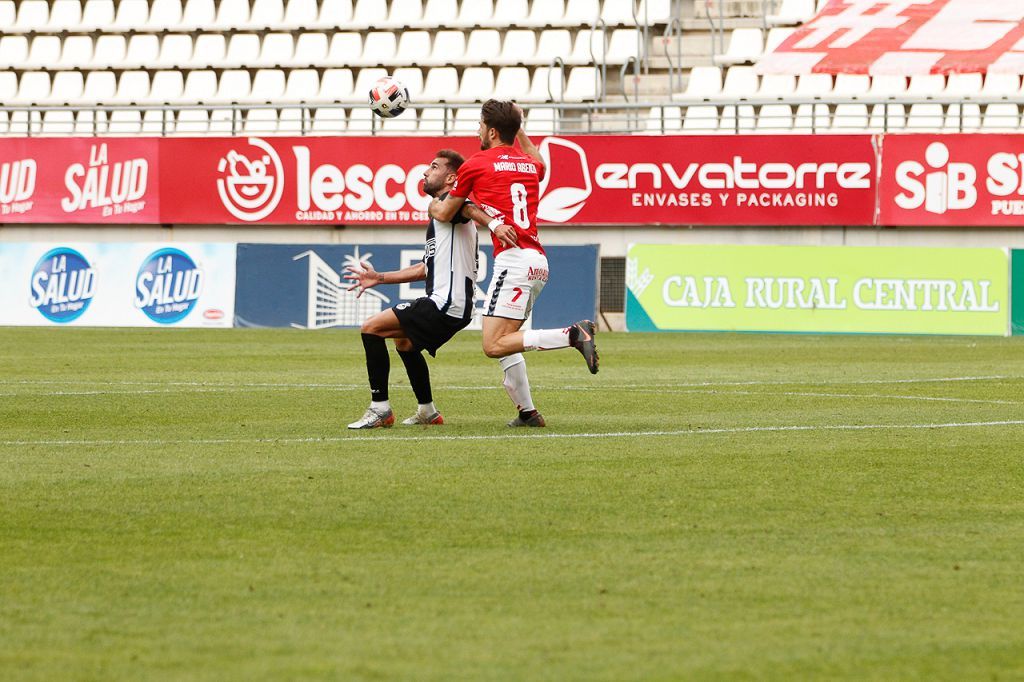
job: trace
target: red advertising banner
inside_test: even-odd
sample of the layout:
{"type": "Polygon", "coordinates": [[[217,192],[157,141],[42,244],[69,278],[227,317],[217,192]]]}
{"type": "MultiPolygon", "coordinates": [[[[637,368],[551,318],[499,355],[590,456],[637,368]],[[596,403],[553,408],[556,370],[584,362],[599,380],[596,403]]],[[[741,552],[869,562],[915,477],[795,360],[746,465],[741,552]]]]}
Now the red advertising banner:
{"type": "Polygon", "coordinates": [[[31,139],[0,139],[0,223],[160,223],[160,208],[157,184],[160,171],[158,160],[159,141],[153,139],[49,138],[31,139]]]}
{"type": "Polygon", "coordinates": [[[548,163],[548,176],[542,184],[538,218],[543,223],[620,224],[771,225],[844,225],[873,223],[877,156],[871,136],[752,136],[708,136],[605,136],[549,137],[541,141],[540,149],[548,163]]]}
{"type": "Polygon", "coordinates": [[[1024,135],[964,134],[960,135],[892,135],[883,137],[879,224],[898,226],[933,225],[1024,226],[1024,135]]]}
{"type": "Polygon", "coordinates": [[[977,0],[830,0],[818,15],[798,29],[757,65],[760,73],[861,73],[898,75],[1001,72],[1018,74],[1024,72],[1024,3],[1008,0],[984,2],[977,0]]]}

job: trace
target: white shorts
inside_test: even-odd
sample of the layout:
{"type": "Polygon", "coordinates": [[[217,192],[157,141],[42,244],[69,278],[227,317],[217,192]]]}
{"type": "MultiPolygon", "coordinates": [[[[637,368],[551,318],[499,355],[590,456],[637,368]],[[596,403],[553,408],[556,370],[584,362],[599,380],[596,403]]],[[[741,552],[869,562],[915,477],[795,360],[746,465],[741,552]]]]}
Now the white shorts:
{"type": "Polygon", "coordinates": [[[484,310],[485,316],[524,320],[528,317],[537,298],[540,294],[548,280],[548,262],[546,256],[532,249],[515,248],[501,252],[494,260],[493,272],[484,310]]]}

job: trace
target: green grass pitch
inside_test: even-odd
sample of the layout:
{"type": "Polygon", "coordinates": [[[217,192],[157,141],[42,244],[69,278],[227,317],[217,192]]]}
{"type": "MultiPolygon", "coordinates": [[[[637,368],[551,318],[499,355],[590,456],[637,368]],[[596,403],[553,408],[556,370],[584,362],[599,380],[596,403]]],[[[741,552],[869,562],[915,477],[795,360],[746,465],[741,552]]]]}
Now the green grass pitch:
{"type": "MultiPolygon", "coordinates": [[[[431,362],[435,399],[448,425],[348,433],[368,402],[361,345],[356,331],[236,330],[99,330],[0,329],[0,678],[7,680],[166,680],[404,679],[429,680],[824,679],[1024,679],[1024,347],[1020,339],[743,335],[598,335],[603,370],[593,377],[573,350],[527,356],[536,398],[550,428],[512,432],[503,425],[512,415],[496,362],[482,356],[478,333],[462,333],[431,362]]],[[[392,401],[401,420],[415,407],[400,361],[392,354],[392,401]]]]}

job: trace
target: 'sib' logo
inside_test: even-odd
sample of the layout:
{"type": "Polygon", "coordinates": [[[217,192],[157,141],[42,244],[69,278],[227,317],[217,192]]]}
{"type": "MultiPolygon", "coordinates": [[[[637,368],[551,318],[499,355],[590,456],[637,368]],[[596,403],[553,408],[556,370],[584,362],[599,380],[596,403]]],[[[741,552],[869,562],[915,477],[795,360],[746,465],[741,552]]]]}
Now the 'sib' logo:
{"type": "Polygon", "coordinates": [[[918,209],[922,206],[930,213],[943,214],[951,210],[969,209],[975,206],[978,196],[976,186],[977,172],[973,165],[966,163],[949,163],[950,154],[945,144],[936,141],[926,149],[925,158],[928,168],[916,161],[905,161],[896,167],[896,182],[905,191],[895,196],[895,203],[901,208],[908,210],[918,209]]]}
{"type": "Polygon", "coordinates": [[[223,205],[234,217],[247,222],[259,221],[268,216],[277,206],[284,190],[284,178],[281,160],[275,149],[268,143],[258,138],[249,138],[247,142],[258,150],[256,157],[252,159],[232,148],[219,162],[217,171],[225,175],[217,179],[217,189],[223,205]]]}

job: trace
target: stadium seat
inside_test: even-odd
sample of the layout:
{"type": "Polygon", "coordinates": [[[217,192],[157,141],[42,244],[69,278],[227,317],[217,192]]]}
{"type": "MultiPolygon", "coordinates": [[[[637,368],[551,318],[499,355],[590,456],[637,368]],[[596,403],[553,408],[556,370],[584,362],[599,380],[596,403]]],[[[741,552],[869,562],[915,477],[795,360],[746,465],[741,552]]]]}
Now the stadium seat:
{"type": "Polygon", "coordinates": [[[174,123],[172,111],[150,109],[143,112],[140,134],[146,136],[162,136],[167,134],[173,130],[174,123]]]}
{"type": "Polygon", "coordinates": [[[764,48],[764,54],[772,53],[777,48],[789,37],[796,31],[796,28],[788,27],[778,27],[769,29],[764,48]]]}
{"type": "Polygon", "coordinates": [[[286,65],[293,68],[307,68],[325,63],[329,50],[329,41],[326,33],[301,33],[295,42],[295,48],[291,58],[286,65]]]}
{"type": "MultiPolygon", "coordinates": [[[[80,0],[55,0],[51,8],[49,20],[46,27],[46,31],[58,33],[71,30],[78,30],[82,22],[82,8],[80,0]]],[[[0,26],[8,26],[11,24],[4,21],[0,16],[0,26]]]]}
{"type": "Polygon", "coordinates": [[[867,105],[861,104],[838,104],[835,108],[832,121],[832,130],[858,131],[868,129],[869,117],[867,105]]]}
{"type": "Polygon", "coordinates": [[[14,104],[20,104],[47,103],[51,92],[51,80],[49,72],[39,71],[23,72],[20,78],[16,95],[10,101],[14,104]]]}
{"type": "Polygon", "coordinates": [[[380,27],[387,22],[387,4],[386,0],[355,0],[353,15],[350,23],[352,28],[359,29],[372,29],[380,27]]]}
{"type": "Polygon", "coordinates": [[[346,113],[345,109],[338,107],[320,107],[314,112],[310,134],[321,135],[331,135],[345,132],[347,128],[346,121],[346,113]]]}
{"type": "Polygon", "coordinates": [[[668,106],[662,107],[656,106],[651,108],[645,125],[645,129],[647,133],[663,134],[667,132],[677,132],[682,129],[682,111],[680,106],[668,106]]]}
{"type": "Polygon", "coordinates": [[[469,2],[462,1],[458,15],[454,20],[445,24],[448,28],[473,28],[488,25],[487,22],[492,19],[494,11],[494,5],[492,0],[473,0],[469,2]]]}
{"type": "Polygon", "coordinates": [[[187,34],[168,34],[162,38],[159,55],[151,64],[151,68],[158,69],[166,69],[187,67],[193,56],[193,44],[192,37],[187,34]]]}
{"type": "Polygon", "coordinates": [[[441,107],[423,108],[420,113],[418,127],[419,133],[438,135],[445,134],[451,130],[453,126],[453,122],[450,117],[446,118],[448,114],[448,109],[441,107]]]}
{"type": "Polygon", "coordinates": [[[713,60],[716,65],[723,66],[728,66],[740,64],[751,64],[757,61],[765,51],[764,38],[761,30],[754,28],[739,28],[731,32],[728,46],[724,54],[715,56],[713,60]]]}
{"type": "Polygon", "coordinates": [[[205,134],[210,131],[209,120],[209,115],[207,111],[203,109],[184,109],[177,112],[174,129],[176,134],[187,135],[200,135],[205,134]]]}
{"type": "Polygon", "coordinates": [[[362,38],[360,34],[355,32],[336,32],[331,37],[327,56],[323,65],[338,67],[350,66],[362,53],[362,38]]]}
{"type": "Polygon", "coordinates": [[[103,30],[118,32],[124,32],[137,31],[145,28],[149,19],[149,10],[148,3],[144,2],[126,2],[122,0],[117,6],[116,14],[113,23],[103,27],[103,30]]]}
{"type": "Polygon", "coordinates": [[[149,68],[159,58],[160,46],[159,37],[153,34],[136,34],[131,36],[127,44],[125,59],[119,66],[123,68],[149,68]]]}
{"type": "Polygon", "coordinates": [[[533,30],[515,29],[506,32],[501,47],[500,55],[491,59],[490,63],[496,66],[510,66],[520,64],[530,64],[537,53],[536,34],[533,30]]]}
{"type": "Polygon", "coordinates": [[[244,68],[258,61],[261,48],[260,37],[254,33],[234,33],[228,42],[227,49],[222,66],[229,68],[244,68]]]}
{"type": "MultiPolygon", "coordinates": [[[[351,69],[328,69],[323,72],[320,82],[320,88],[316,95],[309,96],[309,100],[320,102],[352,102],[354,97],[354,81],[351,69]]],[[[359,99],[363,100],[368,96],[364,93],[359,99]]]]}
{"type": "Polygon", "coordinates": [[[349,132],[366,135],[370,134],[379,127],[380,118],[373,114],[369,107],[357,107],[350,110],[347,122],[347,128],[349,132]]]}
{"type": "Polygon", "coordinates": [[[227,40],[223,33],[207,33],[198,35],[195,39],[194,50],[191,59],[187,65],[182,65],[192,69],[201,68],[209,68],[226,64],[227,40]]]}
{"type": "MultiPolygon", "coordinates": [[[[994,103],[986,106],[982,122],[981,129],[986,132],[1019,132],[1021,125],[1020,111],[1017,105],[1012,103],[994,103]]],[[[990,79],[992,74],[988,74],[990,79]]]]}
{"type": "Polygon", "coordinates": [[[51,110],[43,112],[42,123],[39,133],[45,136],[63,136],[75,134],[75,112],[70,109],[61,109],[59,110],[51,110]]]}
{"type": "Polygon", "coordinates": [[[481,24],[482,26],[506,29],[508,27],[519,25],[522,19],[528,15],[528,4],[527,0],[496,0],[492,12],[488,18],[483,20],[481,24]]]}
{"type": "Polygon", "coordinates": [[[9,102],[15,97],[18,88],[17,75],[12,71],[0,71],[0,101],[9,102]]]}
{"type": "Polygon", "coordinates": [[[408,109],[399,116],[388,119],[382,119],[381,124],[381,131],[386,134],[407,135],[415,133],[418,127],[417,113],[415,109],[408,109]]]}
{"type": "Polygon", "coordinates": [[[86,75],[79,103],[88,104],[96,104],[110,101],[115,96],[117,85],[116,78],[114,72],[110,71],[91,71],[86,75]]]}
{"type": "Polygon", "coordinates": [[[104,34],[97,37],[91,67],[95,69],[101,69],[118,67],[126,60],[127,42],[124,35],[116,34],[104,34]]]}
{"type": "Polygon", "coordinates": [[[990,98],[1015,96],[1021,93],[1021,78],[1019,75],[1010,73],[988,73],[985,77],[983,86],[980,93],[982,97],[990,98]]]}
{"type": "Polygon", "coordinates": [[[605,1],[599,15],[601,20],[610,28],[614,28],[618,26],[635,26],[637,22],[634,18],[633,14],[633,10],[636,6],[632,0],[625,2],[611,2],[605,1]]]}
{"type": "Polygon", "coordinates": [[[116,10],[113,0],[86,0],[82,9],[81,19],[75,30],[87,32],[109,30],[115,20],[116,10]]]}
{"type": "MultiPolygon", "coordinates": [[[[410,25],[414,28],[436,29],[440,26],[449,26],[458,17],[458,6],[456,0],[426,0],[421,16],[410,25]]],[[[422,0],[402,0],[406,2],[422,2],[422,0]]]]}
{"type": "Polygon", "coordinates": [[[246,102],[251,94],[251,78],[248,70],[242,69],[231,69],[222,72],[219,79],[216,94],[207,101],[212,103],[223,104],[246,102]]]}
{"type": "MultiPolygon", "coordinates": [[[[827,104],[802,104],[797,106],[794,121],[794,129],[798,132],[816,132],[825,130],[830,127],[830,112],[827,104]]],[[[795,96],[802,99],[827,97],[833,90],[833,81],[831,76],[827,74],[806,74],[798,77],[797,82],[795,96]]]]}
{"type": "Polygon", "coordinates": [[[467,67],[463,73],[458,92],[446,100],[454,102],[481,102],[490,98],[494,93],[494,75],[491,67],[467,67]]]}
{"type": "Polygon", "coordinates": [[[694,133],[712,133],[717,132],[719,125],[719,117],[717,107],[704,105],[692,105],[686,107],[684,114],[682,129],[687,132],[694,133]]]}
{"type": "Polygon", "coordinates": [[[388,31],[376,31],[368,33],[364,41],[362,54],[357,58],[352,59],[350,63],[355,66],[373,66],[389,64],[397,52],[397,43],[395,33],[388,31]]]}
{"type": "Polygon", "coordinates": [[[216,7],[213,0],[187,0],[183,10],[182,20],[178,28],[179,30],[188,31],[204,30],[208,31],[215,28],[216,12],[216,7]]]}
{"type": "Polygon", "coordinates": [[[50,69],[57,65],[60,59],[61,47],[61,37],[54,35],[37,35],[31,41],[29,53],[21,66],[24,68],[35,69],[39,68],[50,69]]]}
{"type": "Polygon", "coordinates": [[[456,63],[461,63],[465,50],[465,34],[461,31],[442,30],[437,32],[434,36],[433,48],[430,56],[421,63],[426,66],[444,66],[456,63]]]}
{"type": "Polygon", "coordinates": [[[794,26],[805,23],[815,15],[816,11],[816,6],[814,0],[782,0],[781,5],[777,13],[766,16],[766,22],[768,26],[794,26]]]}
{"type": "Polygon", "coordinates": [[[791,105],[779,104],[767,104],[760,107],[757,115],[756,130],[776,133],[779,132],[788,132],[793,130],[794,124],[793,111],[791,105]]]}
{"type": "Polygon", "coordinates": [[[392,0],[388,16],[386,21],[379,25],[380,28],[387,28],[399,30],[407,27],[423,25],[423,5],[422,0],[392,0]]]}
{"type": "Polygon", "coordinates": [[[76,115],[74,135],[79,136],[91,136],[104,134],[107,122],[107,113],[102,111],[80,110],[76,115]]]}
{"type": "Polygon", "coordinates": [[[155,0],[150,8],[149,17],[144,30],[153,31],[161,31],[178,30],[182,21],[182,4],[181,0],[155,0]]]}
{"type": "Polygon", "coordinates": [[[129,109],[120,109],[109,112],[106,130],[106,134],[118,136],[135,136],[141,134],[142,130],[142,116],[139,110],[129,109]]]}
{"type": "Polygon", "coordinates": [[[489,64],[499,56],[501,48],[501,38],[498,31],[493,29],[472,30],[467,43],[465,55],[461,61],[468,65],[489,64]]]}
{"type": "MultiPolygon", "coordinates": [[[[29,51],[29,44],[28,40],[25,36],[15,35],[0,36],[0,69],[9,69],[23,64],[27,58],[29,51]]],[[[12,72],[10,75],[15,76],[12,72]]]]}
{"type": "Polygon", "coordinates": [[[60,69],[75,69],[88,68],[92,62],[93,54],[93,42],[90,36],[71,35],[64,39],[59,60],[55,68],[60,69]]]}
{"type": "Polygon", "coordinates": [[[598,81],[598,71],[596,67],[580,66],[570,69],[564,94],[564,100],[568,102],[579,102],[596,100],[600,91],[600,85],[598,81]]]}
{"type": "MultiPolygon", "coordinates": [[[[295,46],[293,37],[291,33],[268,33],[263,37],[258,58],[249,64],[250,67],[283,67],[290,64],[295,53],[295,46]]],[[[324,46],[326,49],[326,38],[324,38],[324,46]]]]}
{"type": "Polygon", "coordinates": [[[532,58],[523,63],[545,66],[552,64],[556,57],[564,59],[572,53],[572,38],[568,29],[552,29],[542,31],[538,39],[536,51],[532,58]]]}
{"type": "Polygon", "coordinates": [[[266,30],[274,30],[279,28],[283,22],[284,16],[284,6],[282,0],[254,0],[248,19],[244,24],[244,28],[261,31],[266,30]]]}
{"type": "Polygon", "coordinates": [[[553,135],[557,133],[556,111],[554,108],[542,107],[543,108],[534,107],[526,112],[527,116],[526,125],[530,135],[538,136],[553,135]]]}
{"type": "Polygon", "coordinates": [[[38,135],[40,131],[42,122],[38,111],[32,111],[23,110],[10,112],[8,128],[10,134],[18,136],[33,135],[38,135]]]}
{"type": "Polygon", "coordinates": [[[251,109],[246,113],[242,131],[245,135],[275,135],[278,131],[278,114],[276,109],[270,108],[262,108],[258,109],[251,109]]]}
{"type": "Polygon", "coordinates": [[[564,13],[560,22],[558,25],[570,27],[579,26],[592,26],[600,17],[600,7],[599,0],[567,0],[564,13]]]}
{"type": "Polygon", "coordinates": [[[427,73],[421,97],[424,102],[449,101],[458,94],[459,86],[459,81],[456,69],[452,67],[437,67],[429,69],[427,73]]]}
{"type": "Polygon", "coordinates": [[[944,93],[946,86],[946,80],[944,76],[937,74],[925,74],[923,75],[916,75],[911,77],[906,92],[907,95],[915,97],[931,97],[938,96],[944,93]]]}
{"type": "Polygon", "coordinates": [[[429,31],[406,31],[401,34],[398,43],[396,53],[393,59],[394,65],[419,65],[430,56],[431,48],[431,37],[429,31]]]}
{"type": "Polygon", "coordinates": [[[424,82],[422,69],[415,67],[401,67],[394,70],[391,75],[400,82],[405,85],[409,92],[410,98],[414,101],[418,101],[423,89],[424,82]]]}
{"type": "Polygon", "coordinates": [[[871,80],[869,76],[860,74],[855,74],[841,73],[836,76],[832,90],[832,94],[838,98],[854,98],[866,95],[870,91],[871,80]]]}
{"type": "Polygon", "coordinates": [[[723,107],[720,120],[719,127],[722,131],[728,131],[743,132],[752,130],[756,127],[757,119],[755,108],[751,105],[728,105],[723,107]]]}
{"type": "Polygon", "coordinates": [[[211,102],[215,99],[217,91],[217,82],[216,73],[211,70],[193,70],[188,73],[185,79],[183,94],[183,98],[185,102],[204,103],[211,102]]]}
{"type": "MultiPolygon", "coordinates": [[[[216,18],[211,27],[216,30],[228,30],[245,29],[248,24],[250,13],[250,8],[248,0],[218,0],[216,18]]],[[[215,122],[211,118],[211,124],[215,122]]]]}
{"type": "Polygon", "coordinates": [[[945,123],[945,118],[942,104],[932,103],[917,103],[911,105],[906,122],[906,128],[908,132],[941,132],[945,123]]]}
{"type": "Polygon", "coordinates": [[[312,121],[310,115],[311,113],[309,109],[304,108],[285,108],[280,110],[278,118],[278,134],[285,135],[302,135],[308,133],[311,127],[312,121]]]}
{"type": "Polygon", "coordinates": [[[368,103],[368,93],[375,83],[380,79],[388,75],[387,69],[381,68],[364,68],[359,70],[355,80],[354,89],[347,99],[348,102],[368,103]]]}
{"type": "MultiPolygon", "coordinates": [[[[281,97],[281,102],[292,103],[319,101],[320,85],[319,75],[315,69],[293,69],[287,75],[285,94],[281,97]]],[[[352,81],[351,72],[345,68],[344,72],[348,74],[347,87],[349,92],[352,88],[352,81]]],[[[337,71],[329,68],[324,74],[337,71]]]]}
{"type": "Polygon", "coordinates": [[[209,128],[209,132],[214,135],[219,135],[226,136],[240,134],[244,124],[244,118],[243,114],[240,110],[222,109],[214,109],[210,111],[209,128]]]}
{"type": "Polygon", "coordinates": [[[45,29],[49,20],[49,6],[46,0],[22,0],[17,6],[17,14],[16,19],[9,29],[4,29],[4,32],[15,33],[27,33],[40,31],[45,29]]]}
{"type": "Polygon", "coordinates": [[[158,70],[153,73],[150,94],[147,101],[152,104],[179,104],[184,102],[184,80],[183,71],[176,70],[158,70]]]}
{"type": "Polygon", "coordinates": [[[696,66],[690,72],[686,91],[681,93],[673,93],[672,99],[679,101],[691,102],[705,100],[720,95],[722,88],[722,73],[719,68],[711,66],[696,66]]]}
{"type": "Polygon", "coordinates": [[[616,66],[624,64],[631,58],[640,59],[642,32],[635,29],[617,29],[611,33],[605,60],[607,64],[616,66]]]}
{"type": "Polygon", "coordinates": [[[640,23],[646,22],[648,26],[652,26],[656,24],[666,24],[670,22],[673,17],[672,0],[641,0],[639,10],[637,15],[640,23]]]}
{"type": "Polygon", "coordinates": [[[773,98],[782,100],[794,95],[796,88],[796,77],[792,75],[780,74],[766,74],[761,77],[760,82],[760,88],[757,94],[758,98],[773,98]]]}
{"type": "Polygon", "coordinates": [[[480,120],[480,114],[479,110],[468,108],[460,108],[455,111],[455,117],[452,132],[457,135],[465,135],[478,133],[480,120]]]}
{"type": "Polygon", "coordinates": [[[256,71],[253,78],[251,91],[244,101],[251,103],[270,104],[280,102],[285,93],[286,85],[286,79],[285,72],[278,69],[261,69],[256,71]]]}
{"type": "Polygon", "coordinates": [[[521,101],[526,102],[546,102],[561,100],[565,85],[562,77],[562,73],[559,69],[548,67],[539,67],[534,70],[529,93],[521,101]]]}
{"type": "Polygon", "coordinates": [[[114,96],[106,102],[113,104],[139,104],[145,102],[150,92],[150,80],[148,71],[138,70],[129,70],[121,73],[114,96]]]}
{"type": "Polygon", "coordinates": [[[287,0],[284,15],[279,27],[283,30],[309,30],[318,26],[319,8],[317,0],[287,0]]]}
{"type": "Polygon", "coordinates": [[[500,68],[495,82],[494,91],[502,97],[517,101],[522,100],[528,96],[530,91],[530,77],[529,70],[525,67],[512,66],[500,68]]]}
{"type": "Polygon", "coordinates": [[[317,24],[310,28],[333,29],[347,27],[352,17],[352,4],[351,0],[322,0],[318,17],[317,24]]]}
{"type": "Polygon", "coordinates": [[[547,0],[540,2],[534,2],[531,7],[528,15],[524,18],[520,17],[517,21],[519,26],[530,28],[543,28],[562,25],[562,22],[565,15],[565,0],[547,0]]]}
{"type": "Polygon", "coordinates": [[[54,73],[52,88],[48,103],[63,105],[77,103],[81,101],[84,90],[84,83],[85,77],[81,71],[62,71],[54,73]]]}
{"type": "Polygon", "coordinates": [[[589,29],[582,29],[577,34],[574,41],[572,53],[565,60],[566,65],[584,65],[600,63],[606,50],[606,33],[601,31],[593,31],[589,29]]]}
{"type": "Polygon", "coordinates": [[[949,132],[977,131],[981,125],[981,110],[979,105],[968,101],[980,95],[983,85],[983,76],[979,73],[972,74],[950,74],[948,78],[946,88],[943,95],[953,97],[958,97],[968,100],[961,103],[950,104],[947,110],[944,131],[949,132]]]}

